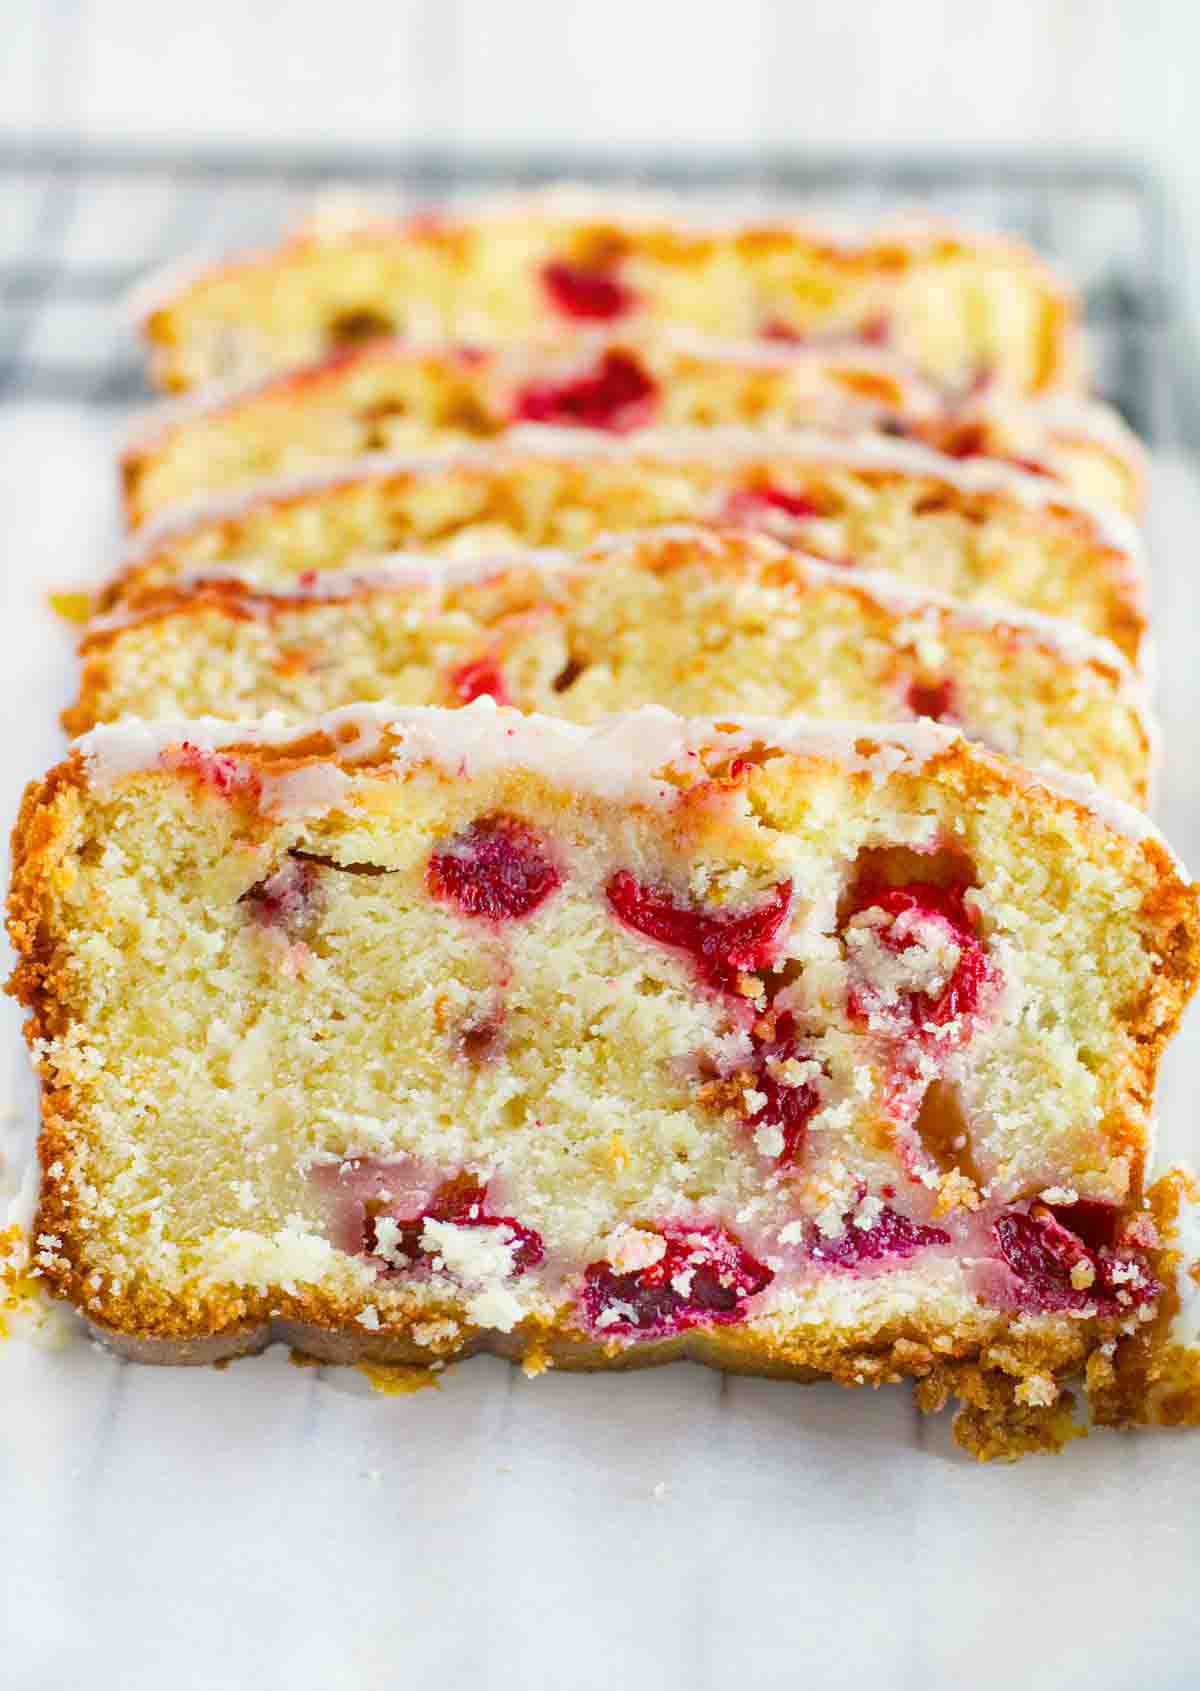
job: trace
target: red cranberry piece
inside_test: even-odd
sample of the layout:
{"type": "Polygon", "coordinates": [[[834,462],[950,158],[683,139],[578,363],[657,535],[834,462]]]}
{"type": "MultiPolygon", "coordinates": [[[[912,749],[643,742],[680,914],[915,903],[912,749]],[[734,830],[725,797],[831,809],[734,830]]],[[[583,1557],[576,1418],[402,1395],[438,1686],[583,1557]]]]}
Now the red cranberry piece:
{"type": "Polygon", "coordinates": [[[1057,1222],[1081,1239],[1090,1250],[1097,1251],[1116,1246],[1122,1219],[1121,1210],[1117,1205],[1099,1200],[1081,1199],[1070,1205],[1049,1204],[1045,1206],[1057,1222]]]}
{"type": "Polygon", "coordinates": [[[891,338],[891,323],[887,314],[882,312],[864,320],[854,333],[853,337],[869,345],[878,346],[885,346],[891,338]]]}
{"type": "Polygon", "coordinates": [[[820,516],[819,507],[804,493],[771,486],[735,490],[726,500],[721,514],[722,520],[745,525],[770,522],[773,516],[796,520],[820,516]]]}
{"type": "Polygon", "coordinates": [[[774,1159],[777,1168],[795,1164],[801,1152],[807,1125],[819,1106],[821,1093],[814,1083],[806,1080],[797,1085],[788,1085],[778,1072],[780,1066],[791,1060],[806,1061],[808,1055],[796,1035],[795,1017],[788,1011],[775,1016],[772,1035],[765,1040],[753,1031],[751,1037],[754,1045],[753,1086],[767,1101],[749,1118],[754,1131],[764,1127],[779,1127],[784,1145],[774,1159]]]}
{"type": "Polygon", "coordinates": [[[512,1275],[518,1276],[541,1263],[544,1257],[544,1246],[540,1235],[509,1216],[491,1215],[486,1208],[486,1189],[470,1176],[463,1176],[439,1186],[429,1205],[415,1216],[402,1219],[388,1216],[385,1207],[369,1212],[364,1219],[362,1250],[369,1255],[380,1255],[379,1223],[385,1219],[398,1221],[399,1235],[389,1244],[388,1265],[395,1272],[406,1272],[405,1268],[392,1259],[403,1254],[410,1268],[421,1267],[431,1254],[421,1242],[426,1220],[445,1222],[466,1228],[506,1228],[510,1241],[515,1241],[512,1253],[512,1275]]]}
{"type": "Polygon", "coordinates": [[[499,706],[512,703],[500,665],[492,656],[486,654],[476,659],[470,660],[452,670],[448,678],[451,690],[461,704],[466,705],[481,697],[491,697],[499,706]]]}
{"type": "Polygon", "coordinates": [[[656,384],[632,354],[616,349],[605,352],[593,371],[560,383],[540,383],[527,386],[517,397],[513,416],[519,420],[592,428],[620,433],[645,426],[652,418],[658,391],[656,384]]]}
{"type": "Polygon", "coordinates": [[[908,1258],[931,1246],[950,1244],[950,1234],[941,1228],[918,1223],[904,1216],[885,1204],[868,1228],[859,1227],[854,1222],[852,1212],[846,1216],[843,1233],[832,1239],[821,1238],[809,1247],[809,1256],[823,1265],[848,1269],[887,1258],[908,1258]]]}
{"type": "Polygon", "coordinates": [[[700,1325],[725,1324],[743,1317],[745,1303],[770,1283],[774,1274],[745,1250],[731,1234],[720,1226],[694,1227],[672,1224],[659,1230],[666,1247],[661,1259],[645,1268],[618,1274],[606,1260],[594,1262],[585,1269],[581,1302],[588,1325],[605,1337],[662,1337],[700,1325]]]}
{"type": "Polygon", "coordinates": [[[612,912],[626,925],[660,944],[688,953],[703,983],[717,991],[736,992],[739,977],[769,966],[777,937],[790,909],[791,881],[777,883],[762,905],[742,913],[707,911],[695,906],[678,904],[668,888],[641,883],[624,869],[612,875],[605,889],[612,912]]]}
{"type": "Polygon", "coordinates": [[[432,897],[455,905],[462,914],[491,921],[510,920],[525,917],[543,903],[561,884],[561,876],[549,854],[547,843],[540,831],[512,816],[494,815],[480,819],[433,851],[425,880],[432,897]]]}
{"type": "MultiPolygon", "coordinates": [[[[1120,1254],[1106,1246],[1090,1250],[1079,1235],[1059,1221],[1044,1205],[1031,1213],[1009,1211],[997,1220],[993,1230],[1002,1257],[1019,1282],[1024,1301],[1043,1312],[1077,1310],[1094,1305],[1101,1314],[1114,1314],[1154,1298],[1161,1287],[1131,1254],[1120,1254]]],[[[1079,1219],[1089,1227],[1095,1218],[1086,1214],[1079,1219]]]]}
{"type": "Polygon", "coordinates": [[[630,313],[636,302],[636,296],[632,289],[618,277],[613,266],[588,266],[559,261],[550,261],[541,268],[541,279],[551,302],[563,314],[571,318],[601,321],[609,321],[630,313]]]}
{"type": "Polygon", "coordinates": [[[256,924],[262,927],[282,930],[294,938],[311,919],[319,890],[319,875],[311,863],[289,856],[274,873],[250,887],[238,900],[256,924]]]}
{"type": "Polygon", "coordinates": [[[987,454],[989,444],[987,430],[982,423],[961,422],[948,427],[943,430],[933,430],[933,443],[946,455],[963,459],[987,454]]]}
{"type": "Polygon", "coordinates": [[[772,316],[764,323],[759,336],[766,341],[783,344],[801,344],[805,339],[804,334],[784,319],[772,316]]]}
{"type": "Polygon", "coordinates": [[[953,682],[948,677],[938,681],[926,682],[914,679],[908,688],[905,696],[908,707],[916,717],[922,717],[941,722],[954,717],[956,690],[953,682]]]}
{"type": "Polygon", "coordinates": [[[896,956],[921,942],[920,928],[931,921],[937,924],[960,952],[953,974],[937,992],[903,991],[897,1004],[886,1002],[870,983],[852,984],[847,996],[849,1014],[867,1020],[872,1014],[894,1024],[896,1033],[912,1036],[922,1030],[937,1030],[977,1012],[982,992],[993,976],[993,969],[964,903],[966,884],[940,887],[931,883],[913,882],[898,887],[870,881],[861,883],[852,895],[852,913],[878,909],[893,920],[873,930],[881,945],[896,956]]]}

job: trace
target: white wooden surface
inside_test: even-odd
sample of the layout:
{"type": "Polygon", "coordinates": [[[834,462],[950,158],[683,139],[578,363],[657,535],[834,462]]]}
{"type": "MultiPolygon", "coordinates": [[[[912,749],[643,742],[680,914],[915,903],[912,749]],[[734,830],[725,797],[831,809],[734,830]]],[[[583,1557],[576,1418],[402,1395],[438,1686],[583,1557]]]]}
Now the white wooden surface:
{"type": "MultiPolygon", "coordinates": [[[[6,1691],[383,1691],[435,1683],[449,1691],[817,1691],[845,1687],[908,1691],[1192,1691],[1200,1681],[1199,1547],[1200,1435],[1096,1435],[1059,1457],[982,1470],[954,1452],[945,1420],[921,1422],[901,1389],[869,1393],[720,1378],[686,1365],[623,1379],[553,1376],[530,1382],[490,1358],[451,1371],[441,1391],[383,1399],[352,1371],[292,1369],[281,1351],[220,1371],[135,1368],[78,1339],[55,1351],[0,1344],[0,1683],[6,1691]]],[[[45,606],[45,590],[100,568],[114,541],[111,419],[84,410],[25,406],[0,410],[0,700],[0,812],[12,815],[21,783],[61,754],[55,716],[74,680],[70,644],[45,606]]],[[[1200,775],[1189,751],[1195,715],[1194,631],[1200,621],[1200,576],[1191,568],[1200,486],[1181,462],[1159,465],[1153,514],[1163,710],[1169,753],[1160,812],[1181,851],[1200,864],[1200,775]]],[[[1200,1013],[1173,1050],[1162,1098],[1166,1148],[1196,1156],[1195,1100],[1200,1082],[1200,1013]]],[[[0,1042],[21,1127],[3,1143],[10,1154],[29,1133],[32,1097],[10,1002],[0,1009],[0,1042]]]]}

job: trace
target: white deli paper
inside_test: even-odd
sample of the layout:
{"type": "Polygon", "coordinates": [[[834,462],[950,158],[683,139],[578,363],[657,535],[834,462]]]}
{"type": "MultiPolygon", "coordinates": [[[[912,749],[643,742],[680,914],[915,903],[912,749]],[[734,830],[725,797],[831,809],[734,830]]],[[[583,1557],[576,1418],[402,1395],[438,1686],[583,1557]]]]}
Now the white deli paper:
{"type": "MultiPolygon", "coordinates": [[[[358,1691],[427,1685],[475,1691],[820,1691],[839,1686],[885,1691],[1129,1691],[1182,1691],[1200,1684],[1197,1513],[1200,1502],[1200,1434],[1098,1435],[1014,1467],[979,1467],[953,1449],[946,1417],[923,1422],[904,1388],[857,1392],[719,1377],[687,1364],[620,1378],[548,1374],[532,1382],[492,1358],[450,1369],[438,1389],[385,1398],[354,1370],[294,1368],[282,1350],[220,1370],[137,1367],[75,1337],[55,1348],[1,1345],[0,1684],[8,1691],[276,1691],[358,1691]]],[[[72,410],[26,407],[0,412],[4,716],[0,780],[10,818],[22,783],[62,755],[55,715],[73,691],[72,640],[46,606],[46,591],[102,572],[117,537],[109,424],[72,410]]],[[[1167,752],[1157,813],[1185,859],[1200,865],[1200,760],[1195,755],[1200,582],[1192,558],[1200,528],[1200,489],[1182,462],[1157,468],[1153,539],[1160,706],[1167,752]]],[[[1172,1051],[1161,1095],[1164,1151],[1196,1157],[1197,1014],[1172,1051]]],[[[9,1175],[32,1134],[34,1095],[10,1003],[3,1050],[10,1069],[9,1175]]]]}

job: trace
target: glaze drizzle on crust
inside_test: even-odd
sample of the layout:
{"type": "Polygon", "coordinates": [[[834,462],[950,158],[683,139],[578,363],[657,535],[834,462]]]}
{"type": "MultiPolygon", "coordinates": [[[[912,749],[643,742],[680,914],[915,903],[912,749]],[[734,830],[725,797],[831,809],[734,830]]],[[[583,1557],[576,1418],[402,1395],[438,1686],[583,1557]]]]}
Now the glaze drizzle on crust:
{"type": "Polygon", "coordinates": [[[309,714],[367,697],[453,705],[487,693],[498,702],[584,722],[663,698],[680,710],[731,710],[896,720],[932,715],[1030,764],[1056,764],[1089,775],[1118,796],[1144,803],[1150,757],[1150,721],[1139,684],[1116,648],[1056,619],[914,591],[893,577],[808,560],[761,534],[670,526],[595,544],[577,556],[543,551],[467,561],[408,555],[363,570],[315,572],[265,586],[231,566],[168,584],[142,602],[93,621],[84,637],[82,692],[64,722],[75,733],[120,716],[309,714]]]}
{"type": "Polygon", "coordinates": [[[159,384],[175,389],[237,379],[309,360],[332,348],[385,335],[494,341],[526,338],[550,320],[566,331],[591,324],[675,323],[743,336],[883,339],[946,383],[966,385],[988,371],[1018,392],[1077,385],[1082,371],[1072,292],[1020,244],[931,220],[898,220],[857,231],[818,226],[776,211],[747,221],[705,217],[684,199],[649,210],[613,198],[550,193],[486,205],[479,212],[429,211],[402,220],[340,209],[323,216],[277,250],[204,267],[177,267],[139,291],[136,305],[159,384]]]}
{"type": "Polygon", "coordinates": [[[742,424],[775,428],[821,427],[849,433],[871,428],[936,447],[953,457],[1005,459],[1131,514],[1140,508],[1145,473],[1141,447],[1114,412],[1071,395],[1051,394],[1025,399],[984,390],[968,397],[948,396],[885,348],[712,340],[667,326],[654,334],[585,334],[565,346],[561,340],[489,348],[425,347],[402,341],[376,341],[231,392],[206,393],[159,407],[141,420],[121,459],[127,518],[134,527],[177,503],[370,451],[453,447],[498,434],[517,420],[618,430],[742,424]]]}
{"type": "Polygon", "coordinates": [[[97,730],[28,795],[17,832],[10,926],[47,1091],[35,1268],[131,1353],[194,1360],[299,1332],[321,1355],[430,1359],[484,1346],[584,1366],[626,1366],[687,1353],[731,1368],[876,1381],[905,1373],[923,1379],[926,1402],[958,1389],[976,1405],[964,1432],[983,1454],[1064,1436],[1063,1377],[1154,1315],[1159,1289],[1139,1197],[1156,1061],[1195,979],[1200,938],[1195,900],[1148,821],[1128,808],[1070,798],[937,726],[684,722],[654,710],[590,730],[476,704],[458,712],[352,709],[306,724],[128,724],[97,730]],[[953,1098],[965,1144],[934,1126],[926,1100],[936,1081],[944,1116],[953,1098]]]}
{"type": "Polygon", "coordinates": [[[601,533],[686,521],[773,528],[787,541],[833,562],[888,571],[915,584],[974,600],[1004,599],[1028,609],[1067,617],[1137,658],[1145,626],[1142,548],[1136,529],[1118,516],[1070,496],[1050,481],[993,463],[957,460],[902,441],[720,429],[636,436],[616,447],[595,434],[529,428],[515,431],[507,443],[427,459],[371,458],[292,482],[267,484],[240,498],[213,503],[149,528],[104,596],[103,609],[130,602],[180,575],[235,562],[256,562],[263,581],[286,579],[303,570],[341,568],[414,547],[466,556],[533,544],[579,546],[601,533]]]}

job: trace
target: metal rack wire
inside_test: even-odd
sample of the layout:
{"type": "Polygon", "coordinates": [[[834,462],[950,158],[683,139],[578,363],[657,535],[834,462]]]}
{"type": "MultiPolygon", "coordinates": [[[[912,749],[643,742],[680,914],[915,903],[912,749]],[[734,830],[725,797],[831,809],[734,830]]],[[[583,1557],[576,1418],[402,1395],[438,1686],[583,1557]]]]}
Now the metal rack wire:
{"type": "Polygon", "coordinates": [[[357,182],[416,198],[450,198],[482,188],[569,178],[735,195],[775,196],[867,215],[898,204],[937,209],[1021,234],[1065,267],[1083,287],[1098,388],[1153,445],[1174,444],[1191,385],[1183,379],[1188,353],[1169,274],[1173,230],[1161,183],[1146,167],[1120,156],[1083,158],[993,154],[958,158],[864,153],[698,157],[405,153],[197,151],[12,140],[0,143],[0,401],[26,397],[110,407],[145,398],[140,356],[118,305],[129,286],[149,270],[192,249],[221,250],[268,240],[323,187],[357,182]]]}

